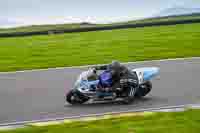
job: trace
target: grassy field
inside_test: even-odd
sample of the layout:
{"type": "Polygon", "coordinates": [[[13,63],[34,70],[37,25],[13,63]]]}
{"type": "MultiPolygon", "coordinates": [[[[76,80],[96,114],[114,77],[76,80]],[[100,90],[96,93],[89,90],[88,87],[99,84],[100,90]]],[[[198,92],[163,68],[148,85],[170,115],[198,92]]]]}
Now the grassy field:
{"type": "Polygon", "coordinates": [[[25,26],[14,28],[4,28],[0,29],[0,34],[3,33],[9,33],[24,32],[28,32],[43,31],[55,30],[70,29],[76,29],[90,27],[95,27],[99,25],[91,24],[85,24],[75,23],[73,24],[60,24],[54,25],[56,24],[52,25],[54,24],[50,25],[39,25],[25,26]]]}
{"type": "Polygon", "coordinates": [[[37,25],[21,27],[16,28],[12,28],[0,29],[0,34],[3,33],[9,33],[24,32],[28,32],[43,31],[56,30],[71,29],[75,29],[91,27],[95,27],[110,26],[118,25],[135,24],[143,23],[158,22],[163,22],[170,21],[181,20],[196,19],[200,19],[200,14],[192,14],[194,15],[190,15],[174,16],[170,17],[152,18],[144,19],[131,21],[125,22],[116,23],[106,24],[98,24],[82,23],[66,24],[48,25],[37,25]]]}
{"type": "Polygon", "coordinates": [[[170,58],[200,56],[200,24],[189,24],[185,25],[163,26],[157,27],[153,27],[130,29],[103,31],[94,32],[76,33],[55,35],[39,36],[28,37],[6,38],[0,38],[0,71],[12,71],[30,69],[47,68],[52,67],[75,66],[90,64],[107,63],[114,59],[116,59],[124,62],[131,61],[148,60],[170,58]]]}
{"type": "Polygon", "coordinates": [[[115,118],[104,120],[100,120],[88,122],[77,122],[66,124],[43,127],[30,127],[22,129],[7,131],[0,132],[1,133],[199,133],[200,129],[200,118],[199,113],[200,115],[200,110],[189,110],[184,112],[166,113],[158,113],[153,115],[143,116],[125,117],[119,118],[115,118]]]}
{"type": "Polygon", "coordinates": [[[195,14],[191,15],[187,15],[173,16],[166,17],[154,18],[149,18],[140,20],[132,21],[125,22],[119,23],[115,23],[109,25],[122,24],[133,24],[144,23],[159,22],[173,21],[182,20],[196,19],[200,19],[200,14],[195,14]]]}

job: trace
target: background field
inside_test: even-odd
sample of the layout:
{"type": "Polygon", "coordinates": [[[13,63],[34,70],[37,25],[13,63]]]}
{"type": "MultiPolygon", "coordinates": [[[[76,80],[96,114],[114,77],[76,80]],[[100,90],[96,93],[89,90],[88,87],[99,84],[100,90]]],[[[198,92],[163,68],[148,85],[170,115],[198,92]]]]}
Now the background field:
{"type": "Polygon", "coordinates": [[[61,31],[65,29],[76,29],[92,27],[100,27],[115,26],[120,25],[135,24],[139,24],[155,22],[165,22],[181,20],[198,19],[200,19],[200,14],[196,13],[196,14],[185,15],[175,16],[164,17],[152,18],[143,19],[139,20],[135,20],[126,22],[115,23],[107,24],[100,24],[82,23],[66,24],[48,25],[37,25],[27,26],[15,28],[11,28],[1,29],[0,27],[0,34],[9,33],[13,33],[24,32],[26,33],[33,32],[48,31],[61,30],[61,31]]]}
{"type": "Polygon", "coordinates": [[[75,66],[90,64],[107,63],[114,59],[116,59],[125,62],[129,61],[148,60],[168,58],[200,56],[200,24],[189,24],[185,25],[163,26],[157,27],[153,27],[130,29],[103,31],[94,32],[76,33],[55,35],[39,36],[28,37],[8,38],[0,38],[0,71],[11,71],[28,69],[47,68],[52,67],[75,66]]]}

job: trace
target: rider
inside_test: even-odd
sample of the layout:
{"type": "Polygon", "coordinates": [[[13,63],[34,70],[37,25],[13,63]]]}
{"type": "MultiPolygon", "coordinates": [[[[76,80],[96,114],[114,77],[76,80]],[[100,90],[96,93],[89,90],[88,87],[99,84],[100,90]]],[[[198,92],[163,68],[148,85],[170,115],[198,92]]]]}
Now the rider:
{"type": "MultiPolygon", "coordinates": [[[[112,87],[109,89],[113,90],[117,90],[115,89],[120,88],[120,79],[126,79],[130,78],[134,80],[134,85],[135,87],[138,86],[138,82],[137,75],[129,70],[126,66],[122,65],[120,62],[116,61],[112,61],[112,63],[107,65],[97,66],[94,67],[96,71],[97,70],[107,70],[111,72],[112,78],[112,87]]],[[[105,88],[100,88],[103,89],[105,88]]]]}

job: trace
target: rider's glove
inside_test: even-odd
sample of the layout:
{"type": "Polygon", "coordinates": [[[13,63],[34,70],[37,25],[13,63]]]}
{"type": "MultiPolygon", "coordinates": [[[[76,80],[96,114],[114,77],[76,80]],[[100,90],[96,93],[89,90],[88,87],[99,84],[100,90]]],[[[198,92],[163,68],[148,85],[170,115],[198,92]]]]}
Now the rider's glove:
{"type": "Polygon", "coordinates": [[[96,74],[97,72],[96,68],[93,67],[89,69],[91,70],[91,71],[96,74]]]}
{"type": "Polygon", "coordinates": [[[93,67],[93,71],[96,75],[97,71],[95,68],[94,69],[93,67]]]}

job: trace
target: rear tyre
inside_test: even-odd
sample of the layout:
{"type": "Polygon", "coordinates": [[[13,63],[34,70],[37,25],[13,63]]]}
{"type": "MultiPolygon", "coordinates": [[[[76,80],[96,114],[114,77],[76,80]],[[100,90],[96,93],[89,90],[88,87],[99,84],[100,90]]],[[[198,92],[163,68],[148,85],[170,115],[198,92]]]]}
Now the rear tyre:
{"type": "Polygon", "coordinates": [[[140,85],[135,95],[137,98],[140,98],[145,96],[151,91],[152,87],[152,83],[149,81],[145,82],[144,84],[140,85]]]}
{"type": "Polygon", "coordinates": [[[70,90],[66,95],[66,101],[71,104],[73,105],[78,104],[82,104],[88,101],[90,99],[84,96],[79,92],[78,91],[70,90]]]}

